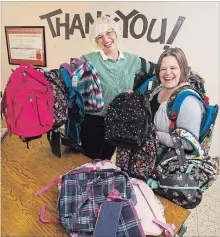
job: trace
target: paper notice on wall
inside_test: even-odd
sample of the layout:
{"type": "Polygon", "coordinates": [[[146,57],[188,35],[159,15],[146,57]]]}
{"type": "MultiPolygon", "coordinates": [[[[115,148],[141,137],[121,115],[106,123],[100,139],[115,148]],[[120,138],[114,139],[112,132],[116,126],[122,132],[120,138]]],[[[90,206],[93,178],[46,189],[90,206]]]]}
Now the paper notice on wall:
{"type": "Polygon", "coordinates": [[[9,36],[11,52],[11,58],[16,59],[34,60],[41,59],[42,57],[41,52],[42,54],[42,46],[41,35],[39,34],[13,34],[9,35],[9,36]]]}

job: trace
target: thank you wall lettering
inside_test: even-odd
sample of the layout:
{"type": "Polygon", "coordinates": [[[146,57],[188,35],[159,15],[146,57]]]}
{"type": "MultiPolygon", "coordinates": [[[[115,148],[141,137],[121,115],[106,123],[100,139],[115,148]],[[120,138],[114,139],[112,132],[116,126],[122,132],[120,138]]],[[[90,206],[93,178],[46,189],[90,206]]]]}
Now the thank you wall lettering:
{"type": "MultiPolygon", "coordinates": [[[[156,43],[165,44],[164,49],[168,48],[174,41],[186,17],[180,16],[177,18],[176,23],[166,41],[166,31],[168,22],[167,18],[159,19],[153,19],[149,20],[146,16],[142,14],[138,11],[134,9],[129,14],[125,15],[119,10],[115,11],[116,16],[113,18],[115,22],[122,21],[122,34],[123,38],[128,38],[129,35],[135,39],[139,39],[145,37],[149,43],[156,43]],[[152,37],[154,29],[156,24],[160,24],[160,31],[157,37],[152,37]],[[137,33],[135,29],[136,29],[137,21],[142,22],[142,27],[141,32],[137,33]]],[[[46,20],[50,29],[53,38],[60,36],[60,31],[61,27],[65,27],[65,39],[68,40],[70,39],[70,35],[73,35],[76,30],[80,32],[82,38],[86,38],[89,33],[90,26],[94,23],[94,19],[102,16],[102,11],[97,11],[95,17],[90,13],[86,13],[83,17],[84,20],[82,22],[82,16],[79,14],[73,14],[65,13],[65,19],[62,23],[59,15],[64,13],[61,9],[57,9],[57,10],[47,13],[38,17],[43,20],[46,20]]]]}

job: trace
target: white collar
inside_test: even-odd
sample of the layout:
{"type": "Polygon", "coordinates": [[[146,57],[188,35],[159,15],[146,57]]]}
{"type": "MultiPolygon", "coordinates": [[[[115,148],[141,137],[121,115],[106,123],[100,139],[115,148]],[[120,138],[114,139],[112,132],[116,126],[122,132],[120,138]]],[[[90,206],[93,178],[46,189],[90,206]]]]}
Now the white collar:
{"type": "MultiPolygon", "coordinates": [[[[105,60],[112,59],[110,58],[101,50],[100,49],[100,53],[101,55],[103,60],[105,60]]],[[[119,51],[119,56],[118,61],[120,59],[124,59],[125,57],[123,53],[119,51]]]]}

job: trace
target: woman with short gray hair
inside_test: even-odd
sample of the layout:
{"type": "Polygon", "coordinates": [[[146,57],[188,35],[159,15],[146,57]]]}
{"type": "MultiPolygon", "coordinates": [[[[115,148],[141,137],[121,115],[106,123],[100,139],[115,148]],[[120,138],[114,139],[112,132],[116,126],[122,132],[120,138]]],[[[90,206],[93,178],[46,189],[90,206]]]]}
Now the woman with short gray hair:
{"type": "MultiPolygon", "coordinates": [[[[94,23],[90,38],[93,44],[99,51],[90,53],[82,56],[80,60],[88,61],[95,67],[100,77],[103,97],[104,102],[104,106],[102,110],[98,112],[87,112],[83,124],[82,122],[81,137],[82,145],[85,155],[93,159],[111,159],[112,156],[116,148],[105,142],[104,137],[104,119],[110,102],[119,94],[125,92],[131,92],[134,84],[135,75],[141,70],[141,59],[136,55],[125,52],[121,52],[118,45],[121,36],[119,24],[109,17],[107,16],[103,16],[94,23]]],[[[150,63],[146,60],[146,65],[147,73],[150,69],[150,63]]]]}

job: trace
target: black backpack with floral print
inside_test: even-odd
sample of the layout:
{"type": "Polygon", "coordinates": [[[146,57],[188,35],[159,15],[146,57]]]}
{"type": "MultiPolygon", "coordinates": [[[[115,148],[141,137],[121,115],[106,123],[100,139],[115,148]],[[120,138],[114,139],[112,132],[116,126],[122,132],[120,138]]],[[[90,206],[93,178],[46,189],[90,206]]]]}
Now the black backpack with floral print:
{"type": "Polygon", "coordinates": [[[116,165],[126,172],[132,177],[146,179],[151,175],[154,169],[156,158],[156,152],[158,145],[158,140],[156,134],[155,127],[152,122],[152,119],[150,105],[147,95],[138,93],[123,93],[119,95],[111,102],[105,118],[105,140],[117,147],[116,158],[116,165]]]}
{"type": "Polygon", "coordinates": [[[191,139],[192,142],[194,138],[189,131],[182,129],[177,129],[170,133],[174,145],[174,149],[170,148],[160,161],[156,168],[155,177],[158,182],[158,187],[155,191],[157,194],[187,209],[191,209],[196,207],[201,202],[202,198],[202,188],[204,188],[216,179],[216,174],[215,169],[210,165],[210,159],[205,160],[203,156],[203,152],[198,143],[195,144],[191,143],[194,146],[198,145],[198,156],[194,158],[189,156],[187,160],[182,144],[181,139],[191,139]]]}
{"type": "Polygon", "coordinates": [[[67,120],[68,114],[68,93],[65,86],[64,81],[60,72],[61,71],[57,69],[53,69],[49,71],[44,71],[44,75],[48,82],[53,86],[54,106],[54,122],[53,129],[55,129],[59,128],[63,125],[64,125],[67,120]]]}

